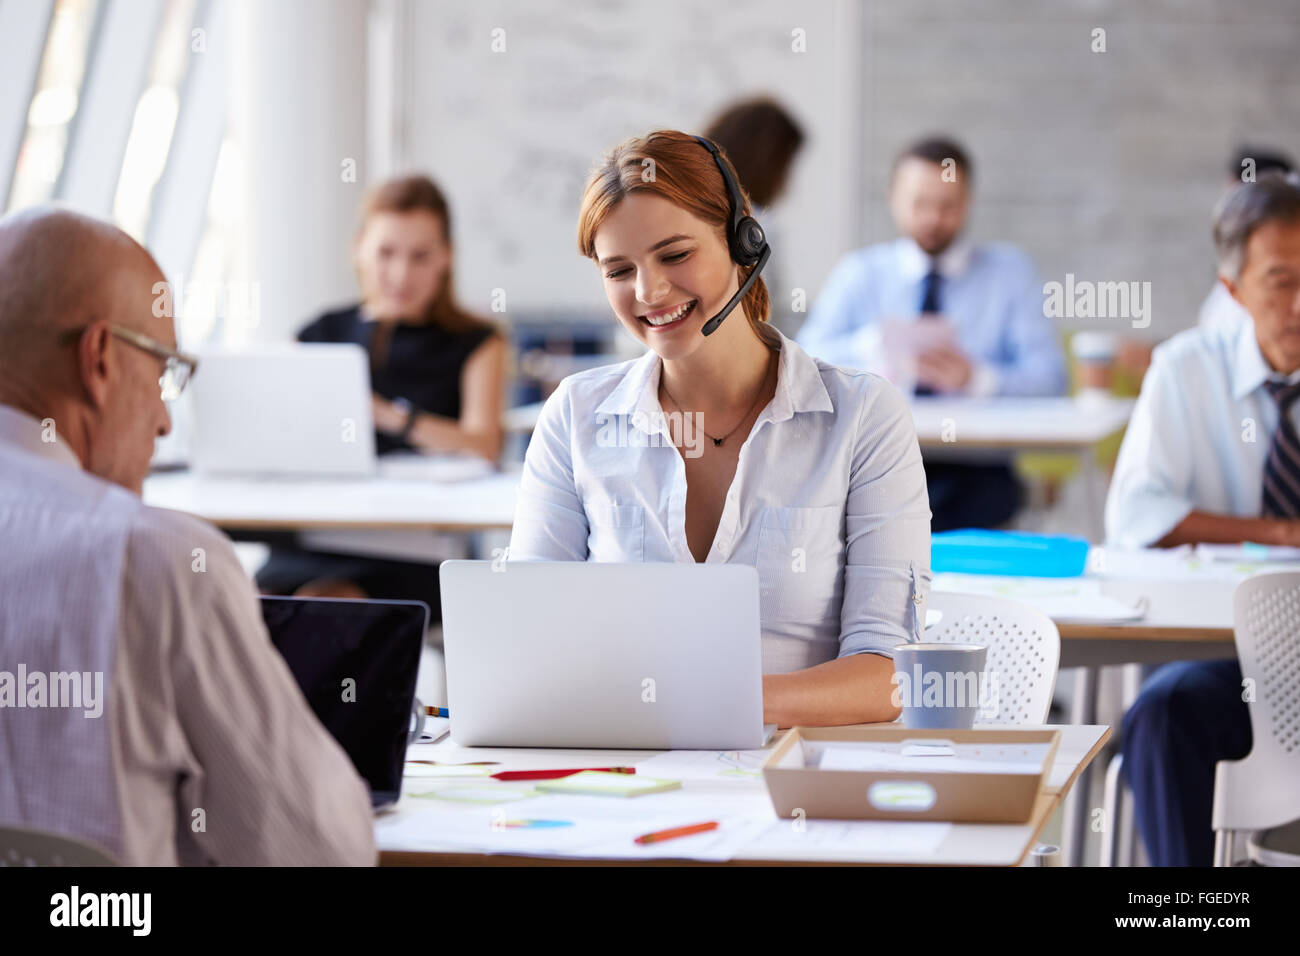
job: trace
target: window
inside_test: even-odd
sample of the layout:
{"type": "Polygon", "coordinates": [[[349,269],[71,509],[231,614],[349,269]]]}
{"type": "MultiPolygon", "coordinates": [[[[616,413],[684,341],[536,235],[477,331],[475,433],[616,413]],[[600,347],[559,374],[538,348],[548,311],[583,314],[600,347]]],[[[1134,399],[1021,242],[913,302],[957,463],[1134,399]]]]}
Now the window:
{"type": "Polygon", "coordinates": [[[69,130],[78,108],[88,54],[97,26],[98,0],[57,0],[35,91],[29,107],[26,130],[18,155],[7,208],[11,210],[47,201],[54,195],[67,150],[69,130]]]}
{"type": "Polygon", "coordinates": [[[158,31],[148,80],[136,106],[113,206],[113,215],[118,225],[142,243],[145,238],[155,189],[167,162],[180,105],[181,88],[190,62],[190,32],[194,22],[196,0],[169,0],[164,7],[163,20],[158,31]]]}

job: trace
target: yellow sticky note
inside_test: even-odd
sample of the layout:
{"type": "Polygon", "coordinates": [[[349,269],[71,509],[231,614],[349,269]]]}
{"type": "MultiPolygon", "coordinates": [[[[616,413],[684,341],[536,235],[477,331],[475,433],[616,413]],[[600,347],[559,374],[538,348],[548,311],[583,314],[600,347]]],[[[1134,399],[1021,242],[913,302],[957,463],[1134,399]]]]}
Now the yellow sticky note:
{"type": "Polygon", "coordinates": [[[577,774],[555,780],[538,783],[536,789],[540,791],[575,794],[603,795],[625,797],[638,796],[681,788],[680,781],[644,777],[628,774],[599,771],[584,771],[577,774]]]}

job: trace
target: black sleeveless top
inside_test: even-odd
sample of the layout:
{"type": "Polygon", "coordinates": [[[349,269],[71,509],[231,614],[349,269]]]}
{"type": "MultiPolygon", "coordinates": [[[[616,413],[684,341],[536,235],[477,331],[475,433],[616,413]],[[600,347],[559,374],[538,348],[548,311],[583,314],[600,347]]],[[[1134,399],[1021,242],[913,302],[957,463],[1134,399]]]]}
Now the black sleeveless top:
{"type": "MultiPolygon", "coordinates": [[[[470,354],[498,331],[490,326],[462,332],[451,332],[438,325],[396,323],[386,347],[380,342],[378,357],[374,348],[374,335],[380,323],[363,319],[359,305],[347,309],[326,313],[300,331],[297,337],[300,342],[351,343],[361,345],[371,357],[371,384],[374,392],[388,400],[403,398],[416,409],[454,419],[461,414],[461,372],[470,354]]],[[[411,446],[400,439],[376,431],[376,451],[380,454],[396,450],[409,450],[411,446]]]]}

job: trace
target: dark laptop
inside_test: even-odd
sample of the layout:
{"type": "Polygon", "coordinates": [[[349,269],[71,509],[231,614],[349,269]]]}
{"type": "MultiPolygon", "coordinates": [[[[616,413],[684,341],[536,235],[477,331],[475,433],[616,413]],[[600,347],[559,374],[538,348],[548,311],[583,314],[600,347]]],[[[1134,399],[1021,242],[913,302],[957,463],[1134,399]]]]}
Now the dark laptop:
{"type": "Polygon", "coordinates": [[[282,654],[316,716],[345,750],[361,776],[368,782],[375,810],[395,803],[399,796],[421,653],[430,611],[424,602],[262,597],[262,613],[275,647],[282,654]]]}

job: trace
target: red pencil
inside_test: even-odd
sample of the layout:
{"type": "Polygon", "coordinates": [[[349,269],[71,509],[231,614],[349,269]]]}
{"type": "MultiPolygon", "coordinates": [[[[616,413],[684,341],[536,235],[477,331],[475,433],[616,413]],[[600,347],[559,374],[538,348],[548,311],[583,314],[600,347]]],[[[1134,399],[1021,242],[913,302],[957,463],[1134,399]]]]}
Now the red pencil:
{"type": "Polygon", "coordinates": [[[717,829],[719,825],[716,821],[653,832],[637,837],[634,842],[645,845],[664,841],[717,829]]]}
{"type": "Polygon", "coordinates": [[[550,770],[513,771],[504,771],[490,775],[494,779],[505,781],[512,780],[542,780],[559,779],[586,771],[594,771],[627,774],[635,774],[635,767],[602,767],[598,768],[577,768],[550,770]]]}

